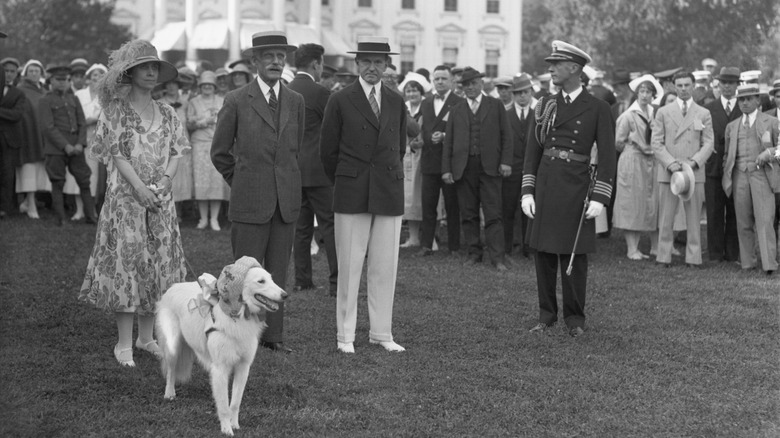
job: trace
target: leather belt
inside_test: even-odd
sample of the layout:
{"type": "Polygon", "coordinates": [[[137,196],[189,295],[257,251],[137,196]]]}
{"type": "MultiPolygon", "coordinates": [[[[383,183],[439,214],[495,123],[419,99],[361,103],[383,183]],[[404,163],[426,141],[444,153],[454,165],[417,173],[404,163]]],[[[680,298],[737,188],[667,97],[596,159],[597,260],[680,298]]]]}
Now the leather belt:
{"type": "Polygon", "coordinates": [[[564,160],[568,162],[575,161],[575,162],[588,163],[590,162],[590,156],[573,152],[574,151],[563,149],[558,149],[553,147],[548,149],[544,149],[543,155],[549,157],[553,160],[558,159],[564,160]]]}

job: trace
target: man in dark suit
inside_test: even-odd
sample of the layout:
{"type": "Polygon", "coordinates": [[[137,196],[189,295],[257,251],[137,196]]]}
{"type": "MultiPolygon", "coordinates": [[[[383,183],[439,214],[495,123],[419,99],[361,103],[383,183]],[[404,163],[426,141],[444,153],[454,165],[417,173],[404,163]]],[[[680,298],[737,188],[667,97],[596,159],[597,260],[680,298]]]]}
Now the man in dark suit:
{"type": "Polygon", "coordinates": [[[424,144],[421,152],[420,165],[422,176],[422,204],[421,249],[419,255],[426,256],[432,254],[433,243],[436,232],[438,203],[441,192],[443,197],[447,216],[448,248],[451,254],[460,250],[460,212],[458,204],[457,193],[454,185],[443,184],[441,177],[442,165],[442,145],[447,123],[452,107],[463,100],[452,91],[452,77],[450,68],[445,65],[439,65],[434,69],[432,77],[435,91],[433,98],[423,100],[421,109],[422,113],[422,136],[424,144]]]}
{"type": "Polygon", "coordinates": [[[513,152],[511,133],[505,108],[499,100],[482,94],[483,74],[468,66],[461,76],[461,84],[467,99],[454,106],[447,124],[444,140],[442,159],[442,180],[447,184],[456,184],[465,240],[468,247],[467,264],[474,264],[483,260],[483,248],[480,237],[480,206],[484,215],[485,225],[485,241],[490,261],[498,271],[506,271],[502,211],[502,178],[510,177],[513,152]]]}
{"type": "Polygon", "coordinates": [[[707,161],[705,165],[705,202],[707,218],[707,235],[708,253],[710,261],[737,261],[739,256],[739,248],[734,201],[731,197],[727,197],[722,185],[723,169],[723,160],[725,156],[725,133],[726,127],[730,122],[739,118],[742,114],[736,99],[736,91],[739,81],[740,69],[736,67],[722,67],[717,78],[720,84],[721,97],[704,106],[711,113],[714,139],[714,152],[707,161]]]}
{"type": "Polygon", "coordinates": [[[370,322],[369,341],[393,352],[405,351],[403,347],[394,342],[392,334],[392,312],[394,299],[402,215],[404,211],[404,175],[402,161],[406,146],[407,109],[400,94],[382,85],[381,78],[390,61],[391,50],[386,37],[359,37],[355,60],[359,74],[359,79],[332,95],[326,106],[320,145],[322,161],[326,175],[334,184],[334,213],[336,248],[339,266],[337,293],[337,346],[339,351],[353,354],[357,316],[357,303],[363,265],[367,255],[367,273],[369,318],[370,322]]]}
{"type": "Polygon", "coordinates": [[[314,233],[314,219],[315,215],[324,244],[329,266],[329,289],[331,296],[336,296],[338,270],[333,227],[333,187],[324,170],[320,156],[319,146],[323,115],[330,93],[327,89],[317,83],[323,70],[323,58],[324,48],[316,44],[303,44],[295,51],[295,65],[298,73],[288,86],[289,89],[297,92],[303,96],[306,107],[305,126],[304,136],[298,160],[301,173],[302,185],[301,210],[297,223],[295,236],[294,253],[296,290],[316,289],[312,279],[311,244],[314,233]]]}
{"type": "Polygon", "coordinates": [[[780,79],[776,79],[773,83],[773,87],[769,90],[768,95],[773,98],[775,107],[765,111],[765,113],[773,117],[780,119],[780,79]]]}
{"type": "MultiPolygon", "coordinates": [[[[231,187],[229,218],[232,222],[231,239],[235,260],[245,256],[254,257],[270,272],[275,283],[284,289],[293,241],[293,237],[301,203],[301,177],[297,158],[304,138],[305,105],[302,97],[282,84],[280,80],[288,53],[297,48],[288,44],[284,32],[271,31],[254,33],[252,40],[253,46],[242,53],[250,58],[258,73],[257,79],[243,87],[229,92],[219,113],[211,150],[212,162],[231,187]]],[[[292,352],[283,344],[283,324],[284,306],[280,305],[279,311],[266,314],[267,327],[260,345],[275,351],[292,352]]]]}
{"type": "Polygon", "coordinates": [[[530,247],[536,250],[535,260],[540,311],[538,323],[530,332],[543,332],[557,321],[558,306],[556,296],[557,270],[560,262],[563,298],[563,316],[570,335],[576,338],[584,333],[587,272],[588,267],[587,254],[595,251],[595,220],[610,201],[616,165],[613,124],[609,104],[592,96],[580,85],[581,68],[592,60],[584,51],[570,44],[556,40],[552,44],[553,53],[545,59],[549,64],[553,83],[561,88],[560,92],[541,101],[542,117],[536,121],[534,133],[529,133],[525,159],[522,193],[522,209],[531,220],[529,238],[530,247]],[[594,142],[597,146],[598,172],[591,191],[590,158],[594,142]],[[570,261],[572,265],[571,275],[564,273],[570,261]],[[582,201],[589,199],[588,206],[582,201]]]}
{"type": "Polygon", "coordinates": [[[24,93],[6,82],[4,70],[0,69],[0,218],[3,218],[14,210],[15,204],[13,199],[14,191],[14,179],[16,167],[20,165],[19,149],[25,142],[24,130],[22,119],[27,103],[24,93]]]}
{"type": "Polygon", "coordinates": [[[513,78],[512,90],[514,99],[514,104],[507,112],[513,135],[513,151],[512,174],[502,181],[502,197],[505,250],[507,254],[518,253],[528,258],[528,252],[524,244],[524,238],[527,225],[526,216],[522,213],[519,204],[522,182],[523,168],[526,146],[527,136],[532,132],[534,124],[534,108],[538,102],[533,96],[533,88],[530,76],[525,74],[513,78]]]}

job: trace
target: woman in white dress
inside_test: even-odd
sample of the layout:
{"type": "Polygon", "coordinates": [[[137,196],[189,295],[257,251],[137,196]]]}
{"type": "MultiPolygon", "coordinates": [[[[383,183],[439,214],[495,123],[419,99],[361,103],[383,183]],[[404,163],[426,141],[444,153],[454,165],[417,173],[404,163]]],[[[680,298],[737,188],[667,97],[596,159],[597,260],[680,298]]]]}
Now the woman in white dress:
{"type": "Polygon", "coordinates": [[[36,191],[51,191],[51,185],[44,165],[43,144],[43,139],[38,123],[38,109],[39,101],[46,93],[41,81],[44,69],[40,61],[30,59],[22,69],[22,78],[18,86],[19,90],[22,91],[30,104],[23,115],[26,142],[20,149],[20,158],[21,166],[16,169],[16,194],[25,194],[25,199],[20,206],[20,211],[27,214],[30,218],[35,219],[39,218],[35,196],[36,191]]]}
{"type": "Polygon", "coordinates": [[[200,94],[189,101],[187,112],[187,126],[191,132],[190,143],[191,141],[194,181],[194,197],[198,203],[200,218],[197,228],[203,230],[208,224],[214,232],[220,230],[218,219],[221,202],[229,199],[228,187],[222,176],[216,169],[211,160],[210,152],[217,119],[217,115],[223,104],[224,99],[216,93],[217,86],[215,73],[210,71],[204,71],[199,79],[200,94]],[[212,214],[209,221],[209,209],[212,214]]]}
{"type": "MultiPolygon", "coordinates": [[[[87,148],[89,148],[95,135],[95,129],[101,110],[98,97],[98,84],[100,80],[107,72],[107,68],[101,64],[93,64],[85,73],[88,86],[76,92],[75,95],[78,99],[84,112],[87,130],[87,148]]],[[[85,151],[85,159],[91,171],[90,180],[90,190],[93,198],[97,198],[98,178],[99,174],[98,161],[89,153],[85,151]]],[[[66,168],[66,181],[62,192],[67,195],[80,195],[80,189],[77,184],[75,179],[66,168]]],[[[70,219],[74,221],[85,218],[83,202],[81,196],[75,196],[76,206],[76,212],[70,219]]]]}
{"type": "Polygon", "coordinates": [[[405,206],[403,218],[407,223],[409,233],[408,240],[401,244],[401,248],[420,246],[419,232],[422,219],[422,174],[419,166],[423,142],[419,132],[419,127],[422,122],[421,104],[425,93],[431,90],[431,84],[421,75],[410,71],[398,88],[402,92],[405,99],[409,117],[407,124],[412,127],[417,126],[417,134],[412,136],[407,131],[407,146],[403,161],[405,181],[404,187],[405,199],[405,206]]]}

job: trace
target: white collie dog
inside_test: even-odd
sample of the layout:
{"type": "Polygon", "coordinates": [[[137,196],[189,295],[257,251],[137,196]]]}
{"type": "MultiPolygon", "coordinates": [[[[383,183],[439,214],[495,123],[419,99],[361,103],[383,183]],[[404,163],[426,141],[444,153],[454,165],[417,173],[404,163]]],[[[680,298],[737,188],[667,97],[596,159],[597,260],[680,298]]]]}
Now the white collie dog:
{"type": "Polygon", "coordinates": [[[271,276],[254,258],[244,257],[225,267],[218,280],[209,274],[202,275],[197,282],[174,284],[162,297],[157,306],[157,337],[162,353],[162,370],[166,378],[165,399],[175,399],[175,384],[186,382],[190,376],[195,357],[210,374],[212,390],[222,431],[226,435],[233,436],[233,429],[239,429],[238,417],[243,394],[251,365],[255,357],[260,336],[265,328],[265,312],[278,311],[278,303],[287,298],[287,293],[275,284],[271,276]],[[232,396],[229,403],[228,384],[231,373],[233,375],[232,396]]]}

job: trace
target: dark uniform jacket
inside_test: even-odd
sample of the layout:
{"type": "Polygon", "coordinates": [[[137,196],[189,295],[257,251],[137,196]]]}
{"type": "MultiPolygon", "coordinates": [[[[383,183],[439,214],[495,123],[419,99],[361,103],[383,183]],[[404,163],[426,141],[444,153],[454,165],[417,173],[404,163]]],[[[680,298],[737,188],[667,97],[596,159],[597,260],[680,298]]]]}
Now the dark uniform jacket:
{"type": "Polygon", "coordinates": [[[296,221],[300,212],[301,198],[301,177],[298,164],[298,155],[303,138],[305,110],[303,97],[281,84],[278,99],[278,129],[275,118],[257,81],[253,80],[248,85],[228,93],[219,113],[211,148],[211,158],[214,165],[231,187],[229,217],[231,221],[254,224],[264,224],[271,220],[278,206],[283,222],[288,223],[296,221]]]}
{"type": "Polygon", "coordinates": [[[706,177],[717,178],[721,178],[723,174],[723,161],[725,157],[725,136],[726,126],[732,121],[737,119],[743,115],[737,102],[731,110],[731,115],[727,115],[720,98],[718,98],[703,107],[710,111],[712,119],[712,125],[714,137],[714,151],[705,164],[705,173],[706,177]]]}
{"type": "MultiPolygon", "coordinates": [[[[5,95],[0,97],[0,146],[6,148],[18,150],[13,153],[14,160],[13,165],[20,166],[18,149],[26,142],[24,134],[23,116],[28,104],[23,93],[14,87],[9,86],[5,95]]],[[[0,86],[0,93],[2,93],[2,86],[0,86]]]]}
{"type": "MultiPolygon", "coordinates": [[[[616,169],[616,158],[613,123],[609,105],[602,100],[595,98],[584,89],[570,105],[565,105],[561,92],[542,100],[538,105],[545,105],[548,99],[555,99],[557,104],[557,115],[544,143],[540,144],[533,132],[529,133],[525,158],[522,195],[535,195],[536,214],[529,227],[529,245],[539,251],[556,254],[571,254],[590,182],[589,163],[545,156],[543,151],[554,148],[589,157],[595,141],[597,145],[598,168],[597,179],[590,199],[601,203],[606,206],[610,203],[616,169]]],[[[595,251],[595,220],[585,220],[575,253],[590,253],[595,251]]]]}
{"type": "Polygon", "coordinates": [[[434,110],[434,97],[427,98],[423,100],[421,105],[423,146],[420,161],[420,169],[423,174],[441,175],[442,165],[442,155],[443,141],[436,144],[432,143],[431,139],[432,133],[438,131],[445,132],[448,118],[449,119],[452,107],[464,99],[450,92],[441,109],[437,117],[434,110]]]}
{"type": "Polygon", "coordinates": [[[42,98],[39,105],[39,121],[44,140],[44,155],[65,155],[64,146],[80,144],[86,148],[86,128],[85,117],[80,103],[74,94],[66,92],[51,91],[42,98]]]}
{"type": "Polygon", "coordinates": [[[324,111],[331,93],[324,87],[314,82],[308,74],[299,74],[289,83],[288,88],[302,95],[305,103],[305,127],[303,140],[298,159],[303,187],[312,187],[331,186],[332,184],[325,173],[320,156],[320,138],[324,111]]]}
{"type": "Polygon", "coordinates": [[[402,160],[406,148],[407,110],[401,95],[381,86],[381,120],[377,120],[358,79],[357,80],[331,96],[326,107],[320,145],[321,156],[326,175],[334,184],[334,202],[333,209],[335,213],[353,214],[366,213],[389,216],[399,216],[404,214],[404,174],[402,160]]]}
{"type": "MultiPolygon", "coordinates": [[[[479,145],[480,155],[483,171],[490,176],[500,176],[499,169],[501,164],[511,166],[513,154],[511,130],[503,103],[499,100],[483,94],[476,116],[480,122],[480,140],[479,145]]],[[[443,142],[442,167],[442,174],[452,173],[455,181],[459,180],[462,176],[467,163],[470,151],[470,128],[472,111],[466,98],[451,108],[451,114],[447,123],[446,135],[443,142]]]]}

